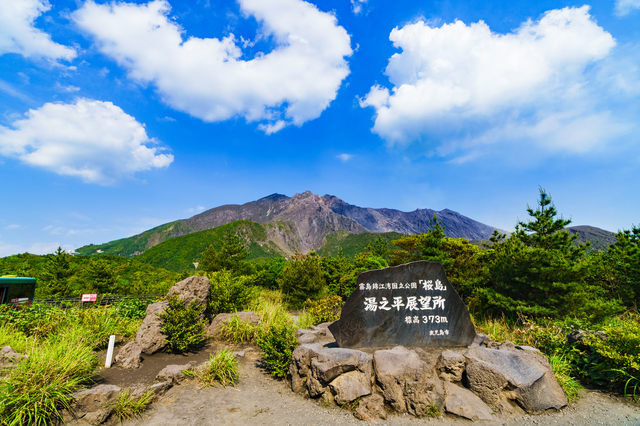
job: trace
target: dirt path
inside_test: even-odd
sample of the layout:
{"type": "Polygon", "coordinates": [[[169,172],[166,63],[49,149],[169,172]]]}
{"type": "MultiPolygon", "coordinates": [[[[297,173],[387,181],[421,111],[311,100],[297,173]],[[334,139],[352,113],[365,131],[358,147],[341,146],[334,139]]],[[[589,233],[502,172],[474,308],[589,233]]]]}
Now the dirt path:
{"type": "MultiPolygon", "coordinates": [[[[172,388],[146,411],[141,419],[125,421],[125,426],[224,425],[346,425],[365,424],[354,417],[350,411],[333,406],[326,407],[319,402],[292,393],[287,382],[274,380],[262,369],[258,351],[254,350],[239,358],[241,377],[236,387],[216,387],[202,388],[193,382],[185,382],[172,388]]],[[[605,393],[587,391],[579,401],[560,411],[536,416],[519,414],[501,417],[496,422],[477,422],[482,425],[529,426],[551,425],[556,426],[594,426],[598,425],[617,426],[623,425],[640,426],[640,405],[605,393]]],[[[377,422],[383,425],[412,425],[425,424],[439,426],[447,425],[456,426],[475,424],[467,420],[446,415],[436,419],[419,419],[406,415],[392,415],[385,421],[377,422]]],[[[147,370],[138,372],[136,381],[147,382],[156,368],[161,368],[164,362],[181,363],[190,361],[191,357],[176,358],[176,362],[164,355],[145,361],[147,370]]],[[[133,382],[133,377],[122,370],[111,370],[106,381],[114,384],[121,381],[133,382]]],[[[200,353],[192,355],[193,359],[206,359],[207,353],[217,349],[214,345],[200,353]]],[[[109,423],[114,426],[120,422],[112,418],[109,423]]]]}

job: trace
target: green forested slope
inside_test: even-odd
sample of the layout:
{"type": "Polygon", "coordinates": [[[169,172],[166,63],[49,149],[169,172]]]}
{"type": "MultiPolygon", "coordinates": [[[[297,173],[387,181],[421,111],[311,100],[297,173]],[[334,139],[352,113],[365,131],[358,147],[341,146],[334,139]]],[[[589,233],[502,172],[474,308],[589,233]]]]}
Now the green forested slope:
{"type": "Polygon", "coordinates": [[[257,223],[245,220],[235,222],[215,228],[178,237],[167,240],[149,249],[135,258],[141,262],[157,267],[165,268],[172,271],[178,272],[195,269],[193,264],[209,245],[213,245],[216,249],[220,248],[224,234],[228,232],[237,232],[247,243],[250,254],[249,259],[274,257],[282,254],[276,245],[267,241],[267,233],[265,227],[257,223]]]}

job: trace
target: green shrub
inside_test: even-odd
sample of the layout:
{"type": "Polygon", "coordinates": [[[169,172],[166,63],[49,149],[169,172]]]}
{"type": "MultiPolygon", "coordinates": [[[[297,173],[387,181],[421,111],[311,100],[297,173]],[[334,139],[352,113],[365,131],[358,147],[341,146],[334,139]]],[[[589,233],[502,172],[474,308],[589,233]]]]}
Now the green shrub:
{"type": "Polygon", "coordinates": [[[244,310],[250,301],[253,292],[252,277],[248,276],[234,276],[233,271],[223,270],[216,272],[212,272],[207,274],[211,284],[211,295],[208,308],[211,314],[215,316],[220,313],[231,313],[244,310]]]}
{"type": "Polygon", "coordinates": [[[304,255],[297,259],[289,261],[286,263],[278,280],[281,290],[287,301],[290,305],[296,308],[301,306],[307,299],[316,299],[324,288],[326,283],[323,271],[321,265],[320,257],[311,255],[304,255]]]}
{"type": "Polygon", "coordinates": [[[272,374],[277,378],[282,378],[286,377],[291,361],[293,351],[298,345],[298,341],[295,335],[296,328],[290,317],[271,322],[260,328],[255,339],[263,354],[263,360],[272,374]]]}
{"type": "Polygon", "coordinates": [[[189,370],[184,371],[185,375],[192,377],[204,383],[205,387],[213,385],[215,381],[219,382],[223,386],[230,384],[234,386],[239,377],[238,364],[236,358],[230,350],[224,348],[214,355],[210,354],[208,362],[203,369],[199,371],[189,370]]]}
{"type": "Polygon", "coordinates": [[[244,342],[249,342],[253,340],[257,329],[257,327],[249,322],[241,320],[238,316],[234,316],[229,319],[229,321],[221,327],[221,338],[237,343],[244,342]]]}
{"type": "Polygon", "coordinates": [[[126,389],[121,391],[116,401],[112,406],[114,414],[119,418],[121,422],[125,419],[139,418],[142,412],[153,400],[154,394],[152,390],[147,390],[144,394],[137,398],[131,394],[130,389],[126,389]]]}
{"type": "Polygon", "coordinates": [[[579,393],[583,388],[578,381],[571,376],[572,372],[572,367],[566,356],[556,353],[549,357],[549,362],[553,370],[555,376],[558,382],[563,389],[569,400],[569,402],[579,398],[579,393]]]}
{"type": "Polygon", "coordinates": [[[204,307],[200,308],[196,306],[196,301],[192,302],[186,307],[183,300],[177,296],[168,296],[169,307],[162,313],[158,315],[163,322],[161,329],[167,336],[166,341],[168,342],[169,350],[173,352],[183,352],[202,342],[205,333],[204,326],[205,322],[198,319],[204,310],[204,307]]]}
{"type": "Polygon", "coordinates": [[[333,322],[340,318],[341,309],[343,304],[342,297],[335,295],[314,301],[308,299],[304,305],[306,311],[311,317],[314,326],[315,325],[326,322],[333,322]]]}

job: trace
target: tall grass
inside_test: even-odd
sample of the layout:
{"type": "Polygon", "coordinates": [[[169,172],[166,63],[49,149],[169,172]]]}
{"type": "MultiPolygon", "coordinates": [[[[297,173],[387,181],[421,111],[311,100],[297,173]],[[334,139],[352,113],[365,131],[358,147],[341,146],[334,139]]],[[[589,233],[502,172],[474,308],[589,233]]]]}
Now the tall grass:
{"type": "Polygon", "coordinates": [[[229,384],[234,386],[239,377],[238,363],[232,352],[225,347],[214,355],[210,354],[209,359],[203,368],[197,371],[191,370],[184,371],[185,375],[196,378],[206,386],[212,386],[216,381],[225,386],[229,384]]]}
{"type": "Polygon", "coordinates": [[[0,384],[0,425],[44,425],[57,418],[61,418],[60,409],[69,407],[70,395],[90,380],[96,363],[96,357],[92,352],[92,348],[81,341],[72,341],[60,339],[38,342],[34,338],[25,352],[30,357],[13,368],[0,384]]]}

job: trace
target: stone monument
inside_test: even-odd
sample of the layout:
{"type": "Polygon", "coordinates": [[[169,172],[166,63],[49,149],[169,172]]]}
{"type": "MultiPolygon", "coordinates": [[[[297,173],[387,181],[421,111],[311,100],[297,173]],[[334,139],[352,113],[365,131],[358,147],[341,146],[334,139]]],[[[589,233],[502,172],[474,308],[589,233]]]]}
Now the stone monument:
{"type": "Polygon", "coordinates": [[[345,348],[386,347],[400,345],[406,347],[447,346],[467,346],[472,343],[476,335],[467,307],[448,280],[443,266],[437,262],[418,261],[398,266],[364,272],[358,276],[356,288],[342,308],[341,319],[331,324],[329,328],[339,346],[345,348]]]}

